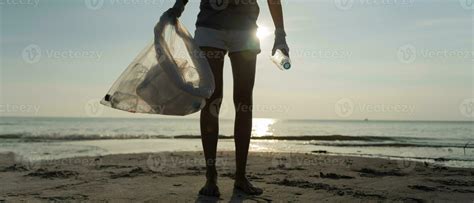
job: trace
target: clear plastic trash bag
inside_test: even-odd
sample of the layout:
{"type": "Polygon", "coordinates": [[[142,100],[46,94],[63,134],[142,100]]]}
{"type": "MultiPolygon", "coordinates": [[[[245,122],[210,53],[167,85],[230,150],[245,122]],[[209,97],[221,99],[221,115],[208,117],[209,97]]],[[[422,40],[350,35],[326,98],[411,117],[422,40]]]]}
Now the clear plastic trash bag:
{"type": "Polygon", "coordinates": [[[102,99],[101,104],[125,111],[136,113],[144,113],[170,115],[187,115],[201,110],[205,104],[205,99],[210,97],[214,91],[215,87],[214,78],[212,72],[204,54],[195,43],[191,35],[179,21],[173,23],[170,17],[163,15],[155,28],[155,37],[154,42],[146,47],[126,69],[113,85],[105,97],[102,99]]]}

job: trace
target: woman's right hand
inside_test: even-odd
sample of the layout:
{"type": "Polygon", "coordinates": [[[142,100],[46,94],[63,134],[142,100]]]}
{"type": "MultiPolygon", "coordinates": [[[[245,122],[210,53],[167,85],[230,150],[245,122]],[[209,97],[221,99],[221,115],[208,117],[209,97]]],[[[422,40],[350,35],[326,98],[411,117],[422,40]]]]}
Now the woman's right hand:
{"type": "Polygon", "coordinates": [[[178,18],[181,16],[185,8],[185,6],[188,1],[189,0],[176,0],[176,2],[173,7],[166,11],[165,14],[169,16],[177,19],[178,18]]]}

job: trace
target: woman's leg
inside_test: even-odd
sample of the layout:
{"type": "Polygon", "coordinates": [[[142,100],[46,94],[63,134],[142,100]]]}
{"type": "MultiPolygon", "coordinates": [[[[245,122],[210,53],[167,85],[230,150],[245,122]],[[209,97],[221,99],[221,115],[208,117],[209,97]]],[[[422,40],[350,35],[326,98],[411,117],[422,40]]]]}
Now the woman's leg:
{"type": "Polygon", "coordinates": [[[230,56],[232,66],[234,86],[234,93],[233,97],[236,114],[234,130],[234,135],[236,154],[236,173],[235,186],[240,189],[249,194],[261,194],[262,190],[253,186],[246,177],[246,166],[252,127],[252,116],[253,94],[253,89],[255,80],[256,64],[257,53],[253,51],[241,51],[243,52],[232,53],[230,56]]]}
{"type": "Polygon", "coordinates": [[[223,95],[223,72],[224,58],[226,51],[220,49],[207,47],[200,47],[206,54],[207,59],[214,75],[216,88],[212,96],[206,100],[206,105],[202,110],[200,116],[200,120],[201,136],[205,159],[206,161],[206,176],[207,180],[205,186],[200,190],[199,194],[210,196],[219,196],[220,194],[217,185],[217,172],[215,163],[216,161],[216,154],[219,130],[218,118],[223,95]]]}

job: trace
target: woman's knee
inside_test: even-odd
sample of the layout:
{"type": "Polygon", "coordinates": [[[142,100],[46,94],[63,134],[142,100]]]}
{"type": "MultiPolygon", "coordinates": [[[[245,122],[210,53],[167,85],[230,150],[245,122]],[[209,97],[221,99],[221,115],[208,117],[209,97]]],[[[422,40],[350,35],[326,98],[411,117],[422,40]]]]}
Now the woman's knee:
{"type": "Polygon", "coordinates": [[[239,106],[243,105],[250,106],[253,104],[253,98],[252,93],[240,93],[236,92],[238,93],[234,93],[234,99],[233,97],[234,104],[235,106],[239,106]]]}

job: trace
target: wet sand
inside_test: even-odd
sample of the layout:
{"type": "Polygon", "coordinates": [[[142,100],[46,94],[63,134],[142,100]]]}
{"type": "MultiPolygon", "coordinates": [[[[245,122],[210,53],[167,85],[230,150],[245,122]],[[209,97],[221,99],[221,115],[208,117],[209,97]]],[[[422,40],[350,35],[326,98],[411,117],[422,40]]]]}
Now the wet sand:
{"type": "Polygon", "coordinates": [[[200,152],[177,152],[112,155],[92,157],[82,157],[34,162],[11,154],[0,154],[0,177],[2,185],[0,189],[0,201],[143,201],[178,202],[237,201],[278,202],[355,201],[360,202],[397,201],[408,202],[443,201],[474,202],[474,169],[462,168],[451,168],[433,165],[429,163],[373,158],[351,157],[327,155],[322,151],[312,153],[304,154],[274,153],[251,153],[249,158],[248,175],[253,182],[264,189],[264,194],[260,196],[248,196],[233,188],[234,157],[232,152],[219,152],[218,158],[219,186],[222,194],[220,198],[203,197],[196,194],[204,182],[204,161],[200,152]]]}

